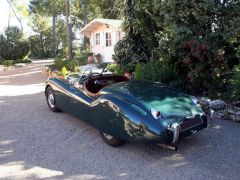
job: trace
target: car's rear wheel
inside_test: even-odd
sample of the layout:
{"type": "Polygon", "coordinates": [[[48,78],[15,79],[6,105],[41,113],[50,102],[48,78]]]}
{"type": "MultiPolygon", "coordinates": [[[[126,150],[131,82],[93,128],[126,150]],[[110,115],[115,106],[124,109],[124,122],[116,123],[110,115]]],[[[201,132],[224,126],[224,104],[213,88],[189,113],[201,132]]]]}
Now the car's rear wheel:
{"type": "Polygon", "coordinates": [[[46,93],[47,103],[50,110],[54,112],[59,112],[60,110],[56,105],[55,95],[52,88],[49,86],[46,91],[46,93]]]}
{"type": "Polygon", "coordinates": [[[100,132],[101,136],[101,137],[105,143],[111,146],[118,147],[116,146],[120,146],[125,142],[119,139],[114,137],[115,136],[109,135],[109,134],[104,132],[100,132]]]}

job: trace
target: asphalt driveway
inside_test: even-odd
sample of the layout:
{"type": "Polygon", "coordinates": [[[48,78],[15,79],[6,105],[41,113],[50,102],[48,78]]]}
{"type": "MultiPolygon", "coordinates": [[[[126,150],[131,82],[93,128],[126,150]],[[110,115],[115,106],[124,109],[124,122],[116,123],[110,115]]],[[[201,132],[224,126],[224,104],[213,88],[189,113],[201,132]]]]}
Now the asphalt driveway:
{"type": "Polygon", "coordinates": [[[37,179],[41,178],[48,179],[129,179],[133,180],[138,179],[240,179],[240,123],[236,123],[217,119],[214,122],[214,126],[182,141],[179,145],[179,150],[176,152],[142,144],[132,144],[128,143],[119,148],[114,148],[103,143],[97,131],[92,127],[65,113],[54,113],[50,112],[47,106],[43,92],[46,76],[42,74],[43,63],[29,65],[23,68],[6,72],[0,72],[0,179],[37,179]]]}

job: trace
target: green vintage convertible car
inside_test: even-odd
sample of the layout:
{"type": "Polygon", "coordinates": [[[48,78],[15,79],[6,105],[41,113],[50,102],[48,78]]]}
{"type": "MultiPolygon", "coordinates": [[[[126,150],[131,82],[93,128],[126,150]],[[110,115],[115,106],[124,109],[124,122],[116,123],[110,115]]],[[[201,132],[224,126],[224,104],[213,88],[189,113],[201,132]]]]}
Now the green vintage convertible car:
{"type": "Polygon", "coordinates": [[[124,141],[135,142],[144,142],[158,144],[163,144],[167,147],[171,147],[175,148],[174,144],[176,144],[179,140],[207,127],[207,118],[202,109],[198,106],[196,101],[190,97],[176,90],[159,83],[141,80],[128,80],[126,77],[108,73],[105,73],[105,68],[100,72],[91,71],[87,73],[70,75],[67,79],[53,78],[49,78],[46,83],[46,87],[45,92],[48,105],[53,112],[64,111],[73,115],[97,128],[100,132],[101,136],[106,143],[113,146],[120,146],[124,141]]]}

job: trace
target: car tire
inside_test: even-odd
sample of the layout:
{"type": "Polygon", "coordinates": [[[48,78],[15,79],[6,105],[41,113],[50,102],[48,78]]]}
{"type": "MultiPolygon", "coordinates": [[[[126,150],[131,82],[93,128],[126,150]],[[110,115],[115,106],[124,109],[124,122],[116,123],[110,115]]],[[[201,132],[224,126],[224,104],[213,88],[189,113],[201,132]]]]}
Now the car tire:
{"type": "Polygon", "coordinates": [[[55,101],[55,95],[52,88],[49,86],[46,91],[46,98],[49,109],[54,112],[60,112],[61,110],[56,106],[55,101]]]}
{"type": "Polygon", "coordinates": [[[100,132],[101,137],[105,143],[111,146],[116,147],[120,146],[125,142],[121,140],[120,139],[116,138],[115,137],[108,134],[104,132],[100,132]]]}

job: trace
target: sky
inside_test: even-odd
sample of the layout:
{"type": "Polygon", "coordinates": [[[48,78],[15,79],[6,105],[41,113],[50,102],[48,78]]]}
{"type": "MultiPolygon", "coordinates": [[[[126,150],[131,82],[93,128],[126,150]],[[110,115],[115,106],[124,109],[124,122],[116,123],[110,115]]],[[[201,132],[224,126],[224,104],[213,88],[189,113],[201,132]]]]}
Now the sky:
{"type": "MultiPolygon", "coordinates": [[[[9,7],[7,0],[0,0],[0,32],[1,34],[8,25],[9,7]]],[[[23,31],[28,34],[32,34],[32,31],[28,24],[28,17],[24,17],[15,7],[16,12],[19,18],[20,16],[23,26],[23,31]]],[[[10,21],[10,25],[13,26],[18,26],[19,28],[21,27],[20,24],[14,15],[12,11],[11,12],[10,21]]],[[[17,5],[19,5],[27,7],[29,0],[18,0],[17,3],[17,5]]]]}

